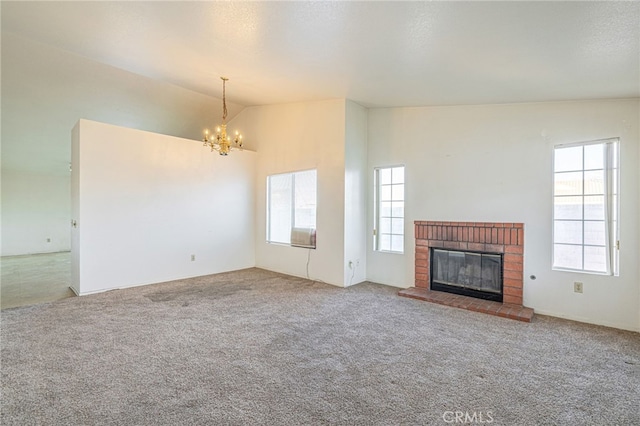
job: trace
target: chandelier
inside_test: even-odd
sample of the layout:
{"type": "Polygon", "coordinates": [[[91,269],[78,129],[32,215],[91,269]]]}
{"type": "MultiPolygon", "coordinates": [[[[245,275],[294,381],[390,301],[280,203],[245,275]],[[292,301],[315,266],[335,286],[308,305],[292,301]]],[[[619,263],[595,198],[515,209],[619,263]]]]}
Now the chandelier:
{"type": "Polygon", "coordinates": [[[227,134],[226,123],[227,112],[225,86],[228,78],[224,77],[220,77],[223,82],[223,107],[222,124],[216,128],[216,135],[210,135],[208,129],[205,129],[203,141],[204,142],[203,146],[209,146],[212,151],[217,151],[221,155],[227,155],[231,150],[238,149],[242,150],[242,135],[236,130],[233,140],[227,134]]]}

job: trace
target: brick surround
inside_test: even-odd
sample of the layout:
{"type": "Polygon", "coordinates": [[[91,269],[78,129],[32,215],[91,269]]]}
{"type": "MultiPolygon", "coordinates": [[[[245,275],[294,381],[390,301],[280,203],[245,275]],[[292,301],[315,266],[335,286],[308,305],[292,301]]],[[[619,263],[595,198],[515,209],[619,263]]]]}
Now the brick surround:
{"type": "Polygon", "coordinates": [[[455,249],[504,254],[503,259],[503,303],[522,307],[523,301],[523,272],[524,224],[520,223],[453,222],[425,221],[415,221],[415,236],[416,240],[415,255],[415,288],[429,290],[430,275],[429,258],[429,248],[455,249]]]}

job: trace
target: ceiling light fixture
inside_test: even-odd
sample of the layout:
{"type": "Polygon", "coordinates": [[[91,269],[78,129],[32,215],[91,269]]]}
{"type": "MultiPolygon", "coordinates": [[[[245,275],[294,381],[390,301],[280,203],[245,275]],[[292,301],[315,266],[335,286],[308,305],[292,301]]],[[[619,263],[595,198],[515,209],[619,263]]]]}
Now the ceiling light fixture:
{"type": "Polygon", "coordinates": [[[212,151],[218,151],[220,155],[227,155],[231,150],[238,149],[242,150],[243,141],[242,140],[242,135],[236,130],[233,142],[227,134],[226,127],[226,122],[227,112],[225,87],[228,80],[226,77],[220,77],[223,82],[223,109],[222,124],[216,128],[216,135],[210,135],[208,129],[205,129],[203,141],[204,142],[203,146],[209,146],[212,151]]]}

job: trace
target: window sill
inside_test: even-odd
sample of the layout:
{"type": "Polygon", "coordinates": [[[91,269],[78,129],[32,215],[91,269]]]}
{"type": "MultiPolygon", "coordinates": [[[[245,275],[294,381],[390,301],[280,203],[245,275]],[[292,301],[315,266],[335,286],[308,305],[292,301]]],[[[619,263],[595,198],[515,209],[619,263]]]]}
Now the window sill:
{"type": "Polygon", "coordinates": [[[393,254],[397,255],[401,255],[405,254],[404,251],[400,252],[400,251],[379,250],[375,249],[374,252],[380,253],[393,254]]]}
{"type": "Polygon", "coordinates": [[[297,248],[310,249],[315,250],[316,248],[316,246],[309,246],[293,245],[288,243],[284,243],[276,242],[266,241],[267,244],[279,246],[297,248]]]}
{"type": "Polygon", "coordinates": [[[602,272],[592,271],[573,269],[552,267],[552,271],[564,272],[575,273],[592,275],[607,276],[619,276],[608,272],[602,272]]]}

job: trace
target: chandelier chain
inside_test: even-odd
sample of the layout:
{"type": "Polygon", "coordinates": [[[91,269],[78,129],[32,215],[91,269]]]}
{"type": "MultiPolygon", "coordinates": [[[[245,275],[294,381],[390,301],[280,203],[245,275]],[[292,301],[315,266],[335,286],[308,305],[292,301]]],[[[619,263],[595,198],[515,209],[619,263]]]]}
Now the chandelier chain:
{"type": "Polygon", "coordinates": [[[223,123],[227,122],[226,121],[227,115],[226,96],[226,83],[227,79],[226,78],[222,78],[223,82],[223,123]]]}

